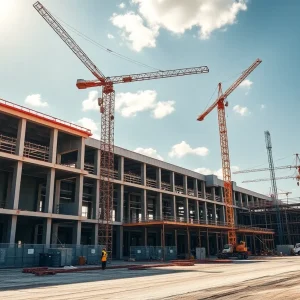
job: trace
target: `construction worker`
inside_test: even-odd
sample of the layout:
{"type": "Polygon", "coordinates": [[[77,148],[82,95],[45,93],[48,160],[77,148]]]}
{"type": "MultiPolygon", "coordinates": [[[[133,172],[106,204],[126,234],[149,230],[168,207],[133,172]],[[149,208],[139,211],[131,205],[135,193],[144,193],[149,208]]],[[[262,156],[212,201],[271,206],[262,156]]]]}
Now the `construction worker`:
{"type": "Polygon", "coordinates": [[[105,270],[106,266],[107,258],[107,253],[105,247],[104,249],[103,247],[101,260],[102,264],[102,270],[105,270]]]}

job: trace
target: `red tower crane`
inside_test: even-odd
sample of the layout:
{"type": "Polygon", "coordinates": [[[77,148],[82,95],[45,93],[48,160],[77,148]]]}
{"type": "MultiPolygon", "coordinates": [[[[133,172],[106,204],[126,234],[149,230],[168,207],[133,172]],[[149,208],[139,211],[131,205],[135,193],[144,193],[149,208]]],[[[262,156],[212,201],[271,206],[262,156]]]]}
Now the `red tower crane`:
{"type": "Polygon", "coordinates": [[[221,83],[219,83],[218,88],[218,96],[214,103],[204,112],[198,116],[197,121],[203,121],[206,116],[217,106],[218,112],[219,131],[221,150],[222,164],[224,187],[225,195],[224,199],[226,210],[226,221],[230,229],[228,232],[228,243],[234,245],[236,244],[236,233],[234,229],[234,213],[233,209],[232,188],[231,177],[230,162],[227,130],[225,114],[225,109],[228,105],[227,98],[241,83],[263,60],[257,59],[248,69],[244,71],[240,77],[223,93],[221,83]]]}
{"type": "Polygon", "coordinates": [[[38,1],[33,6],[44,19],[90,71],[96,78],[96,80],[77,80],[76,86],[80,89],[102,86],[102,98],[98,98],[98,102],[102,116],[101,121],[101,138],[100,149],[101,153],[100,164],[100,193],[98,222],[99,226],[98,243],[105,246],[110,258],[112,251],[112,222],[113,200],[113,181],[112,183],[114,164],[114,121],[115,97],[114,84],[165,78],[174,77],[197,74],[208,73],[209,71],[208,66],[153,72],[120,76],[106,77],[102,73],[83,51],[47,9],[38,1]]]}

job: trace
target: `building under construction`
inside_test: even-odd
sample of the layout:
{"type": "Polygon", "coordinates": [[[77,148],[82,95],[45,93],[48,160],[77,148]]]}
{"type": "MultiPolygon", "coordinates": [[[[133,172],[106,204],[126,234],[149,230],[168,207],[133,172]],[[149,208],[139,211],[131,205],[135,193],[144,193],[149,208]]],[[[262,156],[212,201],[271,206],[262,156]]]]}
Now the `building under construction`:
{"type": "MultiPolygon", "coordinates": [[[[0,243],[50,244],[96,245],[98,238],[98,222],[100,175],[100,142],[92,138],[89,130],[76,125],[20,106],[0,99],[0,243]]],[[[178,255],[188,253],[196,247],[205,247],[208,254],[216,254],[226,242],[229,228],[226,223],[223,182],[214,175],[207,176],[115,146],[114,155],[114,170],[110,173],[114,184],[113,215],[113,257],[119,259],[130,256],[130,246],[176,246],[178,255]]],[[[239,187],[233,182],[233,191],[235,218],[235,228],[239,238],[247,239],[249,250],[255,250],[255,240],[271,240],[274,233],[268,226],[265,212],[254,224],[249,221],[250,207],[270,204],[271,199],[264,195],[239,187]]],[[[267,211],[267,218],[273,216],[267,211]]]]}

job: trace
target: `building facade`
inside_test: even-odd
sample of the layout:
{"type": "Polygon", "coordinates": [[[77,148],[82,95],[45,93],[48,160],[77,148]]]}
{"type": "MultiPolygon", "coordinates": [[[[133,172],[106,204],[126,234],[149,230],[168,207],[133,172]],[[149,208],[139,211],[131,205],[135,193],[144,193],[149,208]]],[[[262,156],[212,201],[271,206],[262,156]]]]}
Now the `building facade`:
{"type": "MultiPolygon", "coordinates": [[[[98,229],[98,217],[100,174],[99,166],[100,154],[100,141],[90,138],[90,131],[75,125],[2,100],[0,100],[0,243],[55,244],[97,245],[98,229]]],[[[206,247],[208,253],[215,254],[226,242],[228,228],[225,221],[224,189],[223,182],[213,175],[207,176],[115,146],[115,153],[113,177],[114,186],[113,235],[113,257],[122,258],[130,255],[130,246],[142,246],[146,245],[161,246],[177,246],[178,253],[185,253],[198,246],[206,247]]],[[[249,228],[243,225],[251,225],[243,213],[242,218],[240,212],[249,210],[249,206],[266,204],[270,201],[269,197],[238,187],[233,181],[233,190],[236,227],[240,236],[248,239],[252,244],[251,234],[272,234],[267,229],[249,228]]]]}

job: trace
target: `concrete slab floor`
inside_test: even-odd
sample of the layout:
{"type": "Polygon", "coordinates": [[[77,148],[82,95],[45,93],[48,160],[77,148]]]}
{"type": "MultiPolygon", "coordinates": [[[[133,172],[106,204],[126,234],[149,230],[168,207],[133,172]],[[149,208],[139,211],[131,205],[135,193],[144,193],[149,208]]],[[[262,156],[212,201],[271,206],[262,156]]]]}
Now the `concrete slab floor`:
{"type": "Polygon", "coordinates": [[[237,299],[270,299],[274,300],[281,299],[300,299],[300,257],[284,257],[276,259],[265,259],[255,263],[242,262],[224,265],[200,264],[190,267],[172,267],[130,271],[125,269],[83,272],[40,277],[30,274],[24,274],[17,270],[0,270],[0,299],[13,299],[18,300],[41,299],[61,300],[70,299],[74,300],[89,299],[132,299],[136,300],[157,299],[168,299],[172,300],[183,299],[193,300],[198,299],[228,299],[232,300],[237,299]]]}

